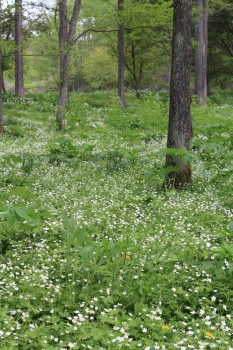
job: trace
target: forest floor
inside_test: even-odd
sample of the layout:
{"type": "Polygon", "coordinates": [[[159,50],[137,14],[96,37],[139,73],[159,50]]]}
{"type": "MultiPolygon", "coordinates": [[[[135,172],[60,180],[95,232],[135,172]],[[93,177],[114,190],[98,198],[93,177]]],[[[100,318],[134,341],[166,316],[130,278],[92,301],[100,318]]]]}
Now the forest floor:
{"type": "Polygon", "coordinates": [[[66,117],[66,132],[57,132],[55,121],[57,97],[53,92],[28,94],[25,99],[18,99],[9,93],[4,96],[4,116],[6,135],[0,138],[0,316],[0,350],[131,349],[182,349],[208,349],[229,350],[233,349],[233,173],[233,103],[232,94],[217,91],[209,100],[208,108],[200,108],[193,101],[192,110],[194,133],[190,151],[183,156],[192,163],[193,183],[182,190],[162,189],[165,172],[163,167],[165,157],[168,108],[168,93],[146,94],[139,101],[131,94],[127,95],[127,107],[123,110],[119,108],[117,94],[100,92],[86,94],[78,93],[71,95],[66,117]]]}

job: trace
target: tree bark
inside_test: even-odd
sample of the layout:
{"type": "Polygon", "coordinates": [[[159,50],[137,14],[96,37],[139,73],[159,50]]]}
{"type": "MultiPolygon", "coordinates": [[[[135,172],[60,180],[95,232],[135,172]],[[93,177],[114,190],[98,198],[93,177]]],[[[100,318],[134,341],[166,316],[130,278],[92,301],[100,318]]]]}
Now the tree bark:
{"type": "Polygon", "coordinates": [[[124,0],[118,0],[118,17],[120,21],[118,27],[118,94],[121,107],[125,108],[125,93],[124,74],[124,33],[123,26],[121,23],[120,13],[123,9],[123,6],[124,0]]]}
{"type": "MultiPolygon", "coordinates": [[[[192,0],[174,0],[173,28],[172,51],[172,62],[170,88],[170,103],[169,120],[167,146],[168,148],[189,150],[189,145],[192,135],[192,124],[190,112],[190,65],[191,43],[192,4],[192,0]]],[[[171,187],[180,188],[191,182],[191,171],[190,164],[182,160],[182,157],[174,157],[168,154],[166,156],[165,168],[169,170],[164,184],[167,188],[171,187]]]]}
{"type": "Polygon", "coordinates": [[[3,107],[2,94],[3,88],[2,83],[3,79],[2,77],[3,73],[2,68],[2,54],[0,51],[0,135],[3,135],[4,134],[4,130],[3,113],[3,107]]]}
{"type": "Polygon", "coordinates": [[[197,46],[195,52],[195,92],[197,96],[199,104],[203,106],[206,105],[207,101],[207,58],[208,36],[208,0],[196,0],[197,12],[196,32],[196,36],[197,46]]]}
{"type": "Polygon", "coordinates": [[[4,80],[3,65],[2,66],[2,74],[1,78],[2,82],[1,81],[2,85],[2,90],[3,94],[6,93],[6,89],[4,80]]]}
{"type": "Polygon", "coordinates": [[[23,35],[22,30],[23,32],[22,23],[22,0],[15,0],[15,42],[16,46],[15,55],[15,94],[20,97],[24,96],[24,82],[23,61],[23,55],[22,57],[23,49],[23,45],[22,43],[23,39],[23,35]]]}
{"type": "MultiPolygon", "coordinates": [[[[135,90],[137,99],[141,98],[140,97],[140,93],[142,72],[139,73],[139,77],[137,77],[136,59],[135,47],[133,43],[131,44],[131,48],[132,66],[132,73],[135,85],[135,90]]],[[[141,62],[140,69],[142,69],[142,64],[141,62]]]]}
{"type": "Polygon", "coordinates": [[[68,69],[69,65],[68,42],[68,30],[67,7],[67,0],[61,0],[59,3],[59,18],[60,22],[59,27],[59,38],[60,60],[60,88],[58,104],[57,121],[58,126],[59,130],[63,130],[65,127],[65,109],[68,98],[68,69]]]}
{"type": "MultiPolygon", "coordinates": [[[[3,84],[3,60],[1,48],[0,46],[0,135],[2,135],[4,134],[4,130],[3,113],[3,102],[2,98],[3,84]]],[[[0,39],[2,38],[1,17],[0,15],[0,39]]],[[[0,0],[0,14],[2,10],[2,1],[0,0]]]]}
{"type": "Polygon", "coordinates": [[[68,74],[69,70],[70,56],[69,52],[73,44],[77,22],[81,4],[81,0],[75,0],[72,16],[70,21],[68,21],[67,14],[67,0],[59,0],[59,17],[60,21],[59,30],[59,37],[60,59],[60,90],[58,102],[58,109],[56,118],[59,131],[65,129],[65,115],[66,105],[68,100],[69,84],[69,78],[68,74]]]}

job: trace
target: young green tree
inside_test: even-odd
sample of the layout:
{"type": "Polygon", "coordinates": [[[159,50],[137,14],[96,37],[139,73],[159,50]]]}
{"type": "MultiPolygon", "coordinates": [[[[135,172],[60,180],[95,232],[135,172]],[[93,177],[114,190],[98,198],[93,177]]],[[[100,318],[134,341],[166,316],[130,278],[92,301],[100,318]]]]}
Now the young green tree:
{"type": "Polygon", "coordinates": [[[170,48],[172,15],[171,0],[154,1],[142,0],[128,0],[120,3],[120,11],[117,0],[100,0],[97,8],[93,1],[88,0],[83,3],[83,10],[82,14],[85,18],[84,25],[86,28],[87,17],[92,18],[92,26],[88,26],[96,31],[91,32],[90,41],[92,40],[92,49],[97,45],[103,47],[107,47],[118,60],[119,74],[119,96],[124,89],[125,88],[121,88],[122,81],[120,77],[124,75],[125,85],[129,86],[136,91],[138,97],[142,88],[149,87],[155,79],[157,71],[162,76],[163,67],[167,66],[170,62],[170,48]],[[124,67],[123,62],[122,58],[124,58],[124,67]]]}
{"type": "Polygon", "coordinates": [[[142,89],[149,86],[154,78],[155,71],[160,65],[160,70],[163,69],[161,62],[161,58],[164,63],[168,63],[169,55],[170,51],[172,14],[171,4],[171,0],[155,1],[150,1],[142,0],[138,1],[132,0],[128,0],[124,8],[124,19],[125,25],[130,29],[125,31],[125,64],[129,78],[129,82],[134,89],[138,98],[142,89]],[[160,56],[159,61],[156,59],[160,56]]]}
{"type": "Polygon", "coordinates": [[[105,89],[109,89],[117,86],[117,64],[116,59],[114,60],[109,54],[106,48],[101,47],[97,47],[92,53],[90,57],[85,58],[85,61],[83,65],[83,69],[85,78],[88,82],[91,87],[95,89],[101,88],[105,89]]]}
{"type": "MultiPolygon", "coordinates": [[[[167,147],[171,149],[178,149],[189,150],[189,145],[192,135],[192,122],[190,112],[190,65],[191,43],[192,8],[192,0],[174,0],[173,28],[172,51],[172,62],[170,88],[170,102],[169,123],[168,130],[167,147]]],[[[164,185],[168,188],[171,187],[179,188],[183,187],[187,184],[191,183],[191,171],[190,164],[186,162],[181,157],[168,154],[166,156],[165,168],[169,171],[164,185]]]]}

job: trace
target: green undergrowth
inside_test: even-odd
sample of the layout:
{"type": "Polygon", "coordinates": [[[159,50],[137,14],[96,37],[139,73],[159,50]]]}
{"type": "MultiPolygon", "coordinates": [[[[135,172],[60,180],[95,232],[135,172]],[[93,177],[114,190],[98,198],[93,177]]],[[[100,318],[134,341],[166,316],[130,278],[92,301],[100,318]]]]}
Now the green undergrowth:
{"type": "Polygon", "coordinates": [[[207,108],[200,108],[193,101],[192,110],[194,133],[190,152],[174,151],[171,155],[192,162],[193,184],[181,190],[163,190],[162,185],[166,174],[163,166],[165,157],[169,98],[167,93],[145,94],[138,101],[131,93],[126,96],[127,104],[125,109],[120,109],[116,92],[75,93],[71,94],[66,115],[66,131],[58,133],[55,122],[57,94],[52,92],[28,95],[21,100],[10,94],[4,95],[4,118],[6,133],[0,140],[0,295],[0,350],[79,349],[211,349],[232,350],[233,270],[233,170],[232,101],[230,93],[218,91],[209,99],[207,108]]]}

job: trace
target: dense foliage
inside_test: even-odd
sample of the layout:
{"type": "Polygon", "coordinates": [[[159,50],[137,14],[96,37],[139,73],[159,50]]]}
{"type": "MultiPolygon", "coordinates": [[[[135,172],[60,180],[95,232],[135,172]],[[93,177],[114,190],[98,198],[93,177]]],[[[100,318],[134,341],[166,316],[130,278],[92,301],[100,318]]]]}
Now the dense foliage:
{"type": "Polygon", "coordinates": [[[55,129],[54,120],[57,96],[50,92],[26,95],[25,99],[17,99],[11,94],[4,95],[6,135],[0,139],[0,268],[1,272],[0,291],[0,350],[69,349],[211,349],[232,350],[233,268],[233,203],[232,124],[232,96],[216,92],[209,101],[209,108],[200,108],[193,102],[192,110],[195,135],[192,144],[192,152],[176,155],[192,162],[194,184],[180,191],[162,189],[168,108],[168,93],[145,94],[139,102],[132,94],[127,95],[128,106],[123,112],[118,106],[118,99],[115,93],[72,94],[67,113],[67,131],[60,135],[55,129]]]}

